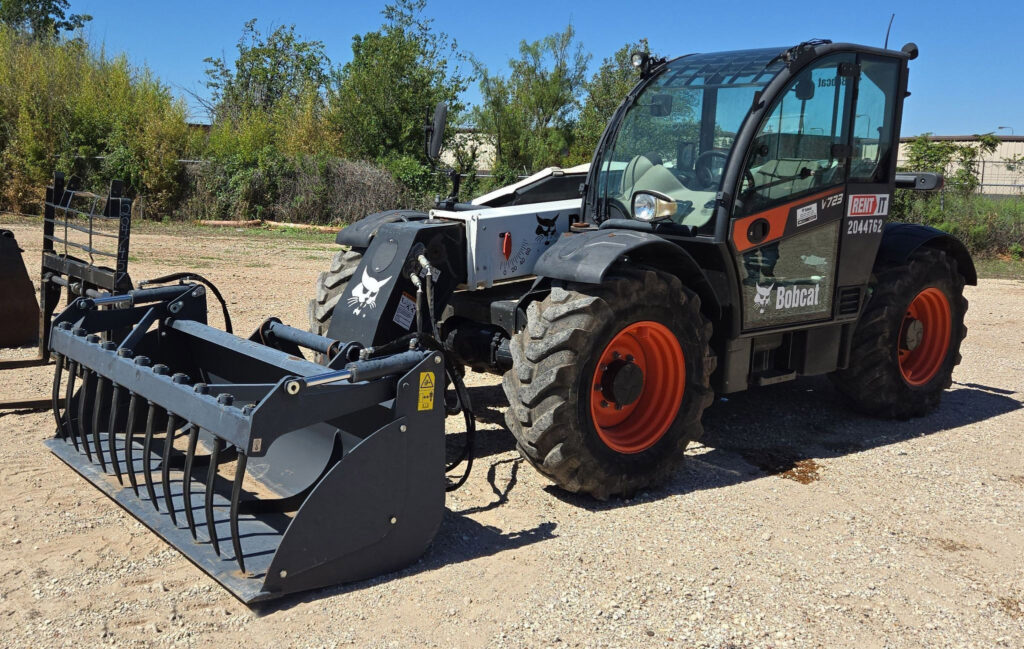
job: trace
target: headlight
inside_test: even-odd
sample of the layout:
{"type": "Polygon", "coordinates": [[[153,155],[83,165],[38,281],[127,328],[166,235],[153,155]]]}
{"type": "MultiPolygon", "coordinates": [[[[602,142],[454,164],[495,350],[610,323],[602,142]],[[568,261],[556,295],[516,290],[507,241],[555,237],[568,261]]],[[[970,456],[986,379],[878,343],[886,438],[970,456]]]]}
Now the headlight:
{"type": "Polygon", "coordinates": [[[677,203],[669,197],[658,192],[648,191],[636,191],[632,197],[633,216],[638,220],[649,222],[671,218],[677,212],[677,203]]]}

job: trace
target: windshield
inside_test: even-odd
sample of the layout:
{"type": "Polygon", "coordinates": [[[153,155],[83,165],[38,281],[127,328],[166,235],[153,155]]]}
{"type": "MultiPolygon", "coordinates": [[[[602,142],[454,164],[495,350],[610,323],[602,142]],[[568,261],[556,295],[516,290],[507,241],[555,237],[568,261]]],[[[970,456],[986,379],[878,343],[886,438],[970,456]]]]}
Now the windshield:
{"type": "Polygon", "coordinates": [[[614,137],[599,163],[598,189],[600,218],[630,218],[633,193],[642,190],[660,192],[675,200],[677,208],[672,221],[698,229],[709,224],[713,215],[715,194],[720,190],[722,173],[732,149],[736,134],[751,106],[755,92],[764,88],[784,66],[776,59],[784,48],[688,55],[672,61],[650,82],[624,116],[614,137]]]}

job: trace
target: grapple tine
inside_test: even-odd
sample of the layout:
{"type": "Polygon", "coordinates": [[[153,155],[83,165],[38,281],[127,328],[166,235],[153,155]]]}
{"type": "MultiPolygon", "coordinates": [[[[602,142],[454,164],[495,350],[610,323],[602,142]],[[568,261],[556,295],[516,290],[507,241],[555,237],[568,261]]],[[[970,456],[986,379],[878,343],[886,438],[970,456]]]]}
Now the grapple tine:
{"type": "Polygon", "coordinates": [[[205,495],[204,506],[208,532],[214,549],[218,556],[220,556],[219,544],[215,526],[213,506],[214,485],[218,469],[220,442],[215,439],[212,448],[209,464],[205,495]]]}
{"type": "Polygon", "coordinates": [[[64,440],[68,437],[69,432],[63,420],[60,410],[60,390],[64,365],[64,358],[59,352],[53,354],[55,365],[55,371],[51,394],[52,408],[57,428],[58,435],[64,440]]]}
{"type": "Polygon", "coordinates": [[[101,375],[97,375],[91,427],[94,444],[94,449],[98,458],[102,470],[106,472],[107,470],[100,439],[100,414],[105,394],[107,384],[110,381],[101,375]]]}
{"type": "Polygon", "coordinates": [[[239,450],[234,480],[232,487],[230,506],[230,527],[232,543],[233,547],[239,566],[241,573],[245,572],[244,560],[242,555],[240,539],[238,527],[238,509],[241,492],[242,484],[244,478],[247,461],[247,456],[239,450]]]}
{"type": "Polygon", "coordinates": [[[161,483],[162,487],[164,504],[167,509],[173,524],[177,524],[174,504],[170,492],[170,456],[173,445],[179,418],[174,414],[169,412],[166,431],[163,448],[161,472],[161,483]]]}
{"type": "Polygon", "coordinates": [[[192,508],[192,474],[193,462],[198,439],[199,429],[198,425],[192,424],[189,429],[188,445],[186,455],[183,474],[182,487],[183,500],[186,518],[193,539],[197,538],[196,528],[192,508]]]}
{"type": "MultiPolygon", "coordinates": [[[[136,497],[139,497],[134,458],[134,427],[138,397],[133,391],[129,402],[128,421],[128,427],[126,431],[126,449],[125,453],[128,476],[136,497]]],[[[147,400],[148,413],[147,417],[146,430],[151,432],[153,425],[154,411],[151,403],[147,400]]],[[[152,363],[147,356],[139,356],[134,359],[135,366],[148,367],[152,363]]]]}
{"type": "Polygon", "coordinates": [[[116,428],[120,411],[123,390],[122,386],[112,382],[112,394],[111,409],[108,427],[108,450],[112,467],[119,484],[123,485],[123,480],[117,453],[117,445],[116,428]]]}
{"type": "Polygon", "coordinates": [[[125,461],[129,482],[137,498],[138,496],[138,489],[134,465],[134,455],[133,442],[134,424],[136,415],[138,398],[135,393],[130,392],[129,402],[127,414],[127,421],[125,431],[125,461]]]}
{"type": "Polygon", "coordinates": [[[152,505],[159,511],[159,507],[156,500],[151,469],[151,454],[154,423],[157,407],[154,403],[149,402],[146,425],[145,436],[143,447],[143,469],[147,493],[152,505]]]}
{"type": "Polygon", "coordinates": [[[68,380],[65,393],[65,416],[70,437],[76,451],[79,451],[78,437],[79,433],[78,426],[78,420],[74,417],[73,410],[73,399],[75,383],[79,369],[78,363],[74,360],[70,360],[68,370],[68,380]]]}
{"type": "Polygon", "coordinates": [[[96,376],[90,369],[83,365],[82,368],[82,385],[79,391],[78,416],[78,421],[81,441],[90,463],[93,460],[89,441],[88,421],[86,416],[88,397],[90,392],[94,392],[94,385],[96,380],[96,376]]]}

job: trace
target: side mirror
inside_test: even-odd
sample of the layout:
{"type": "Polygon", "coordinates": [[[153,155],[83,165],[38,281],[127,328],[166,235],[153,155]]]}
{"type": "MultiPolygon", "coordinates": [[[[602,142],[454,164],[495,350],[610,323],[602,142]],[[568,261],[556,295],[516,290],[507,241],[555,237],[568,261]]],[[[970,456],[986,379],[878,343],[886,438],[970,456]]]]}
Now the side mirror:
{"type": "Polygon", "coordinates": [[[672,94],[658,94],[651,98],[652,102],[650,105],[650,114],[654,117],[664,117],[670,115],[672,110],[673,98],[672,94]]]}
{"type": "Polygon", "coordinates": [[[439,158],[441,148],[446,124],[447,112],[447,105],[443,102],[439,102],[435,108],[432,120],[425,125],[426,143],[426,154],[429,160],[436,162],[439,158]]]}
{"type": "Polygon", "coordinates": [[[795,88],[796,97],[800,100],[803,101],[809,100],[813,98],[815,93],[815,85],[813,80],[807,78],[803,78],[796,83],[795,88]]]}

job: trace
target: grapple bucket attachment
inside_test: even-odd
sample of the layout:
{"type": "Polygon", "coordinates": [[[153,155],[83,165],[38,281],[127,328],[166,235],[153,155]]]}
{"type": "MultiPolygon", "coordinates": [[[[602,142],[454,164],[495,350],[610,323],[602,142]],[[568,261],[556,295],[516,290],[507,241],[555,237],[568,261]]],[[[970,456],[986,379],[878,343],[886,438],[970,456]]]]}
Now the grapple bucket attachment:
{"type": "Polygon", "coordinates": [[[39,332],[39,309],[35,296],[33,284],[29,276],[21,254],[21,250],[11,231],[0,229],[0,347],[15,347],[35,343],[39,332]]]}
{"type": "Polygon", "coordinates": [[[58,434],[46,444],[59,457],[243,601],[251,603],[299,591],[380,575],[411,563],[426,549],[439,527],[444,509],[444,362],[441,353],[415,350],[348,364],[336,370],[301,359],[298,346],[338,347],[331,341],[270,321],[248,341],[205,325],[204,287],[189,284],[132,291],[125,295],[77,300],[55,319],[50,344],[56,364],[52,397],[58,434]]]}

